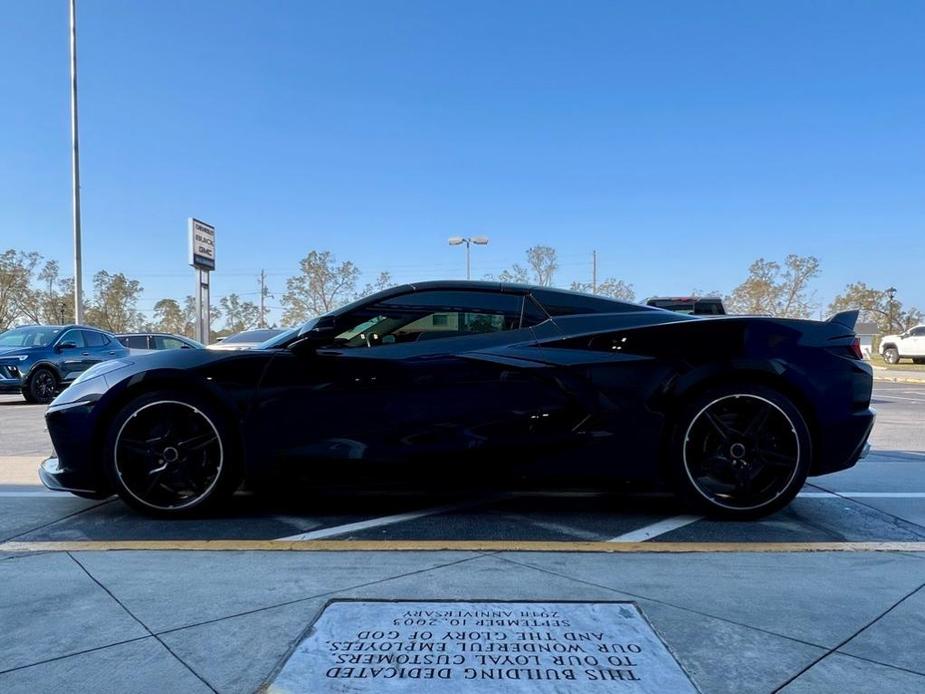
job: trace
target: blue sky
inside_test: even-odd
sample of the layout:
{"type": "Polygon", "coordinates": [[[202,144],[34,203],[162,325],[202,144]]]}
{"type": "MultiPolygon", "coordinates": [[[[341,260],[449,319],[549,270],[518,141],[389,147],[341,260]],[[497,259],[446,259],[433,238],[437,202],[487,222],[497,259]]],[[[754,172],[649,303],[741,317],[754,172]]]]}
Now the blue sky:
{"type": "MultiPolygon", "coordinates": [[[[186,262],[185,219],[192,214],[217,226],[218,270],[213,276],[214,296],[233,291],[256,298],[256,274],[263,266],[278,294],[308,249],[327,249],[358,264],[369,276],[388,269],[398,281],[464,276],[464,252],[445,243],[452,234],[488,235],[491,245],[473,250],[474,277],[522,261],[524,248],[536,243],[553,245],[561,256],[560,284],[589,279],[591,250],[599,251],[599,277],[613,275],[633,283],[639,295],[734,288],[756,256],[781,259],[788,253],[819,255],[824,273],[814,286],[825,303],[850,280],[900,288],[899,299],[925,308],[925,73],[921,40],[925,5],[917,2],[478,2],[474,1],[248,2],[78,0],[85,286],[95,270],[121,271],[143,282],[146,310],[161,296],[191,294],[193,279],[186,262]]],[[[70,265],[70,202],[67,2],[5,3],[0,40],[0,248],[32,249],[70,265]]]]}

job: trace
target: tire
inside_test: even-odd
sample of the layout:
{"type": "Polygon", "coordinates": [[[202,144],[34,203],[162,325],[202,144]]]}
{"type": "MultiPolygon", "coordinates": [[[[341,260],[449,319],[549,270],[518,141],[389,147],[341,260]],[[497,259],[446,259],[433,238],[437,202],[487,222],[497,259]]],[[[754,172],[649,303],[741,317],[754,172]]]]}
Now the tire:
{"type": "Polygon", "coordinates": [[[914,364],[918,364],[920,365],[925,364],[925,358],[915,358],[912,360],[914,364]]]}
{"type": "Polygon", "coordinates": [[[900,361],[900,356],[898,350],[894,347],[890,347],[885,349],[883,353],[884,359],[887,363],[892,364],[896,364],[900,361]]]}
{"type": "Polygon", "coordinates": [[[218,409],[199,397],[174,391],[162,391],[143,395],[131,401],[117,413],[106,433],[104,447],[105,471],[115,492],[131,507],[148,515],[169,518],[199,514],[216,507],[231,496],[241,482],[239,451],[235,429],[218,409]]]}
{"type": "Polygon", "coordinates": [[[29,379],[22,389],[22,393],[26,401],[33,404],[47,404],[53,401],[58,392],[59,384],[56,374],[50,369],[46,367],[39,367],[34,370],[29,379]]]}
{"type": "Polygon", "coordinates": [[[693,398],[680,409],[669,448],[670,473],[677,493],[692,509],[709,516],[733,520],[747,520],[761,517],[779,510],[790,503],[805,483],[812,457],[811,436],[803,416],[791,400],[776,390],[759,384],[741,383],[711,390],[693,398]]]}

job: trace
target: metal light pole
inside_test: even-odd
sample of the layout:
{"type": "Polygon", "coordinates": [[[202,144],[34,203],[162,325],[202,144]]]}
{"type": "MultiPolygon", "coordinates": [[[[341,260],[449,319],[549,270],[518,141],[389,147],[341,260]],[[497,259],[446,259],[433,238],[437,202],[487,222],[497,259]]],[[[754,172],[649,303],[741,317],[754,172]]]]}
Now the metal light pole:
{"type": "Polygon", "coordinates": [[[74,290],[75,318],[76,324],[82,324],[84,320],[82,282],[81,233],[79,167],[78,124],[77,93],[77,56],[76,33],[76,0],[70,0],[70,64],[71,86],[71,123],[72,145],[72,196],[73,218],[74,266],[74,290]]]}
{"type": "Polygon", "coordinates": [[[488,237],[480,236],[476,237],[450,237],[448,241],[450,246],[451,245],[455,246],[465,244],[466,246],[466,279],[471,280],[470,246],[471,244],[480,245],[487,245],[489,241],[488,237]]]}
{"type": "Polygon", "coordinates": [[[896,288],[891,286],[886,291],[888,296],[889,314],[889,329],[891,332],[894,328],[894,297],[897,290],[896,288]]]}

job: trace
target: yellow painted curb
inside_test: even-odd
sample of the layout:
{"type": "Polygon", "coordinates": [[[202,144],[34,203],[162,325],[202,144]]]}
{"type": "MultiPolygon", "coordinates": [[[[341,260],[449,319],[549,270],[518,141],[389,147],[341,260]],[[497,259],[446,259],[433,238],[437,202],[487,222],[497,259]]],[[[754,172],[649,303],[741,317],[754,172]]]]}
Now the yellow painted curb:
{"type": "Polygon", "coordinates": [[[169,540],[127,540],[123,541],[50,541],[0,543],[0,552],[71,552],[94,551],[299,551],[303,552],[332,551],[464,551],[547,552],[648,553],[709,553],[713,552],[768,553],[809,552],[925,552],[925,542],[650,542],[486,541],[473,540],[457,541],[382,541],[316,540],[306,541],[236,540],[175,541],[169,540]]]}

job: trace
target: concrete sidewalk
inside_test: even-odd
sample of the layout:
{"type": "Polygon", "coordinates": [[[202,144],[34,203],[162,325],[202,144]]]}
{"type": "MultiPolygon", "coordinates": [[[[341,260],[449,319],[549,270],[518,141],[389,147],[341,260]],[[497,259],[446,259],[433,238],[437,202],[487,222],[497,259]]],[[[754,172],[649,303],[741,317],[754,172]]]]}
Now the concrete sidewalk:
{"type": "Polygon", "coordinates": [[[0,690],[7,692],[253,692],[261,685],[327,601],[336,597],[380,599],[629,600],[637,603],[702,692],[884,692],[925,692],[925,555],[851,552],[640,554],[429,552],[233,552],[96,551],[0,555],[0,690]]]}

